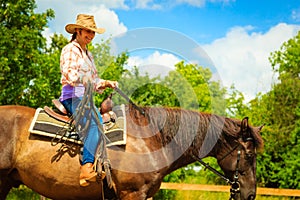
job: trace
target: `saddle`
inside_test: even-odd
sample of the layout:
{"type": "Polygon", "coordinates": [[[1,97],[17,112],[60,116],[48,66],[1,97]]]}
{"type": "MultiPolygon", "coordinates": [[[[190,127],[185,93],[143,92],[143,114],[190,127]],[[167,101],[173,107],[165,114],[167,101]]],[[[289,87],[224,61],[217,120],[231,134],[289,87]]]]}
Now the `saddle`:
{"type": "Polygon", "coordinates": [[[60,121],[64,122],[69,123],[71,120],[69,116],[70,115],[65,108],[61,102],[57,99],[53,99],[52,101],[55,106],[55,109],[56,107],[57,111],[55,111],[49,107],[48,106],[44,106],[44,109],[47,114],[52,117],[60,121]]]}
{"type": "MultiPolygon", "coordinates": [[[[74,122],[70,114],[65,114],[59,110],[63,105],[60,106],[61,103],[57,100],[55,106],[56,107],[51,108],[45,105],[44,109],[40,108],[37,109],[29,129],[30,133],[49,137],[54,138],[63,138],[63,140],[70,141],[77,144],[83,144],[77,139],[73,135],[73,130],[70,130],[69,124],[74,122]],[[68,133],[65,135],[63,134],[68,133]],[[71,138],[68,137],[71,136],[71,138]]],[[[126,109],[124,104],[123,104],[112,107],[114,108],[110,111],[102,114],[103,124],[103,131],[109,142],[105,146],[121,145],[125,145],[127,136],[126,135],[126,109]]]]}
{"type": "MultiPolygon", "coordinates": [[[[61,102],[57,99],[53,99],[52,101],[55,107],[55,110],[47,106],[44,106],[44,109],[47,114],[52,117],[58,120],[66,123],[70,123],[71,119],[70,118],[71,115],[67,111],[61,102]]],[[[101,113],[106,129],[110,129],[113,124],[109,123],[112,122],[114,123],[116,118],[117,118],[115,113],[111,110],[107,111],[108,112],[103,112],[103,108],[101,113]]]]}

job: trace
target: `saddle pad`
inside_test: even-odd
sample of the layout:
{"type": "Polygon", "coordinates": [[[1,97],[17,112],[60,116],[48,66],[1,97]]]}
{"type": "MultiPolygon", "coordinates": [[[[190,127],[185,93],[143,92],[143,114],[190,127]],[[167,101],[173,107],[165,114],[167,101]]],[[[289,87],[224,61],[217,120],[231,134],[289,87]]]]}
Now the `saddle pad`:
{"type": "MultiPolygon", "coordinates": [[[[29,130],[30,133],[33,134],[44,136],[57,140],[62,141],[67,141],[73,143],[80,144],[78,145],[83,145],[83,143],[79,138],[77,133],[68,131],[69,127],[67,123],[60,121],[48,115],[42,108],[38,108],[32,121],[29,130]]],[[[122,103],[122,105],[113,107],[113,110],[116,114],[117,118],[112,126],[108,129],[106,128],[104,132],[109,141],[107,142],[106,146],[119,145],[126,145],[126,122],[125,107],[122,103]]]]}

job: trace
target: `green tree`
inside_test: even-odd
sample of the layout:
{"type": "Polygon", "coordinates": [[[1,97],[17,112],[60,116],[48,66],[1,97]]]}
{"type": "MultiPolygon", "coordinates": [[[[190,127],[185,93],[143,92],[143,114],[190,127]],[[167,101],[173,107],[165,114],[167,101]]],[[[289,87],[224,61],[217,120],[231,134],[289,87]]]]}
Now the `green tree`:
{"type": "Polygon", "coordinates": [[[231,117],[241,119],[247,116],[248,107],[244,102],[244,95],[233,86],[235,85],[232,85],[227,92],[228,93],[228,97],[226,100],[226,112],[228,117],[231,117]]]}
{"type": "Polygon", "coordinates": [[[141,75],[137,68],[132,69],[131,71],[127,71],[123,78],[124,80],[123,85],[129,94],[131,94],[132,98],[141,105],[178,107],[182,108],[208,112],[213,112],[225,115],[225,105],[224,96],[226,92],[226,89],[221,87],[219,83],[211,80],[212,74],[210,70],[194,64],[185,64],[183,60],[175,65],[175,70],[170,71],[168,75],[164,77],[157,76],[151,78],[149,74],[141,75]]]}
{"type": "MultiPolygon", "coordinates": [[[[128,54],[125,52],[121,53],[120,55],[114,56],[110,54],[110,39],[106,40],[101,43],[93,45],[90,45],[89,48],[93,55],[96,67],[98,71],[100,78],[107,80],[115,80],[119,82],[119,87],[121,87],[122,89],[123,83],[123,75],[126,71],[124,67],[126,63],[128,58],[128,54]]],[[[102,93],[104,94],[96,94],[95,97],[95,104],[99,107],[101,103],[109,94],[113,93],[113,89],[108,88],[102,93]]],[[[114,96],[114,101],[116,104],[120,104],[120,102],[125,102],[120,99],[120,97],[119,97],[114,96]]]]}
{"type": "MultiPolygon", "coordinates": [[[[165,96],[162,95],[162,90],[166,90],[161,86],[160,82],[161,82],[159,77],[157,77],[151,78],[148,74],[142,75],[140,73],[136,67],[134,67],[130,70],[126,70],[122,77],[123,78],[119,81],[120,85],[120,88],[137,104],[141,105],[146,106],[165,105],[165,96]]],[[[119,101],[124,103],[124,100],[120,99],[121,100],[119,101]]]]}
{"type": "Polygon", "coordinates": [[[270,101],[269,107],[273,110],[270,117],[270,125],[272,122],[272,130],[271,135],[274,135],[274,145],[272,153],[273,171],[278,173],[271,174],[270,178],[268,183],[279,187],[300,189],[300,146],[298,142],[300,138],[300,130],[299,132],[300,117],[299,113],[300,105],[300,31],[294,38],[293,38],[284,43],[279,50],[271,54],[270,61],[275,72],[279,72],[279,83],[273,86],[272,90],[269,95],[270,101]]]}
{"type": "Polygon", "coordinates": [[[41,56],[46,46],[46,40],[42,37],[42,32],[46,27],[48,20],[54,17],[54,12],[50,9],[45,12],[40,14],[34,13],[36,6],[34,0],[0,0],[0,33],[2,38],[0,41],[0,89],[1,91],[0,104],[25,104],[24,95],[33,80],[39,76],[41,71],[41,56]]]}
{"type": "Polygon", "coordinates": [[[38,73],[33,79],[32,78],[28,87],[23,94],[23,98],[21,99],[20,104],[26,105],[32,107],[42,107],[46,105],[52,105],[51,100],[59,97],[61,91],[60,76],[61,78],[59,61],[62,48],[69,42],[63,35],[54,34],[51,38],[51,43],[49,47],[45,49],[43,53],[39,57],[39,66],[38,73]]]}
{"type": "Polygon", "coordinates": [[[180,100],[181,105],[174,105],[188,109],[192,109],[204,112],[213,112],[217,114],[225,115],[225,105],[224,96],[226,92],[226,89],[220,86],[219,82],[212,81],[212,73],[209,68],[205,68],[196,64],[185,64],[183,60],[175,65],[175,71],[171,71],[164,81],[167,87],[171,88],[180,100]]]}
{"type": "Polygon", "coordinates": [[[299,143],[300,135],[300,64],[300,31],[298,35],[284,43],[279,50],[272,53],[269,59],[272,65],[274,72],[277,72],[279,75],[277,83],[273,85],[271,91],[264,95],[260,95],[255,99],[251,103],[249,114],[255,123],[265,124],[262,134],[265,142],[265,146],[263,154],[259,155],[258,160],[258,181],[264,186],[278,188],[289,188],[300,189],[300,147],[299,143]]]}

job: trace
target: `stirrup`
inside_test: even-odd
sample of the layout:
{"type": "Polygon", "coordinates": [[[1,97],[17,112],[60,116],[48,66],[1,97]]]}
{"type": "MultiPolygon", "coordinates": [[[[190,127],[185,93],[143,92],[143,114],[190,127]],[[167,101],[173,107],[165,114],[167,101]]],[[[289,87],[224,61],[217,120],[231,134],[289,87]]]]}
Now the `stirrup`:
{"type": "Polygon", "coordinates": [[[95,172],[93,172],[95,173],[91,176],[87,178],[82,178],[79,180],[80,186],[86,187],[86,186],[90,185],[90,182],[96,182],[98,174],[95,172]]]}

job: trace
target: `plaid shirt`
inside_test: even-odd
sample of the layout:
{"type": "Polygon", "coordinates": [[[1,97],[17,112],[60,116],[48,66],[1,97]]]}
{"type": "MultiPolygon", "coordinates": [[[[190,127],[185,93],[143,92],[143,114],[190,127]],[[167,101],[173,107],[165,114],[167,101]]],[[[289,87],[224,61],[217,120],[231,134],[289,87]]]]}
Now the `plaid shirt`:
{"type": "MultiPolygon", "coordinates": [[[[84,92],[83,87],[83,77],[90,79],[94,87],[95,88],[103,83],[105,80],[99,78],[97,72],[92,54],[88,51],[85,53],[80,46],[76,41],[72,41],[72,42],[65,46],[62,50],[60,60],[60,69],[62,74],[61,81],[63,87],[67,86],[70,87],[70,86],[74,87],[74,91],[76,91],[76,88],[82,91],[82,97],[84,92]]],[[[100,93],[104,90],[97,90],[95,91],[100,93]]],[[[81,96],[80,94],[75,96],[81,96]]]]}

